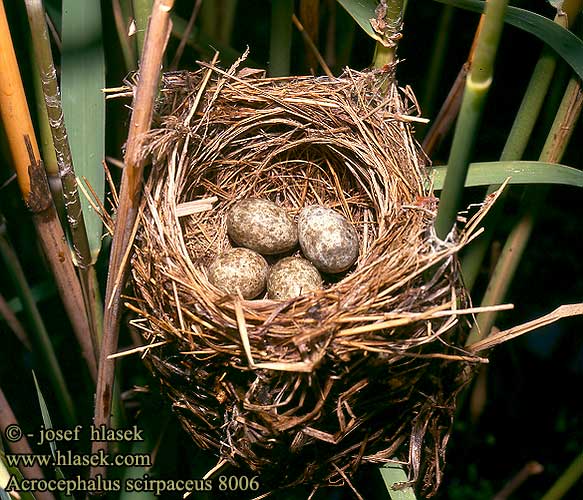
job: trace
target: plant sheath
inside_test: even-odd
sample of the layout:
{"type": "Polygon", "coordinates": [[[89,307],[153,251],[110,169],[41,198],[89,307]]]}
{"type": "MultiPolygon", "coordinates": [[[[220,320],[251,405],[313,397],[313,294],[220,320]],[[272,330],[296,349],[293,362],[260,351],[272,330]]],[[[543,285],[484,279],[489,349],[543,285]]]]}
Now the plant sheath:
{"type": "Polygon", "coordinates": [[[373,58],[373,68],[382,68],[393,63],[395,58],[397,43],[401,36],[404,12],[406,0],[381,0],[375,11],[375,19],[371,19],[371,23],[375,32],[380,36],[381,41],[377,40],[375,47],[375,52],[373,58]]]}

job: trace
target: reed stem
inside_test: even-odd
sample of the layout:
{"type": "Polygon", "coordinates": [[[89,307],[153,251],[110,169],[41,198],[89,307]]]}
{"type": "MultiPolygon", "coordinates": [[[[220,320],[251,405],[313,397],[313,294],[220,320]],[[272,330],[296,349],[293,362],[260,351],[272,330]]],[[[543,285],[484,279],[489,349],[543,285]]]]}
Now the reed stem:
{"type": "MultiPolygon", "coordinates": [[[[522,158],[539,116],[557,67],[558,54],[545,45],[534,69],[500,158],[501,161],[516,161],[522,158]]],[[[485,232],[466,249],[462,262],[462,270],[465,283],[468,289],[472,289],[478,276],[480,268],[492,241],[495,229],[502,214],[506,197],[504,193],[492,208],[485,221],[485,232]]],[[[559,15],[555,16],[555,23],[569,27],[577,16],[577,4],[581,5],[581,0],[567,0],[564,5],[568,12],[567,17],[559,15]]],[[[487,195],[496,191],[499,186],[493,185],[488,188],[487,195]]]]}
{"type": "Polygon", "coordinates": [[[483,25],[479,35],[471,69],[466,81],[465,89],[459,116],[457,121],[452,145],[448,162],[448,170],[440,198],[438,213],[435,224],[437,234],[440,239],[445,240],[453,227],[461,204],[465,180],[472,150],[477,134],[482,112],[493,77],[493,66],[504,22],[504,16],[508,0],[489,0],[486,5],[483,25]]]}
{"type": "Polygon", "coordinates": [[[291,44],[292,40],[292,19],[294,3],[293,0],[273,0],[272,3],[270,44],[270,55],[269,72],[271,77],[289,76],[290,72],[291,44]]]}
{"type": "Polygon", "coordinates": [[[383,42],[376,41],[372,67],[376,68],[382,68],[393,63],[395,59],[397,44],[401,36],[405,4],[405,0],[382,0],[375,11],[376,16],[375,23],[377,32],[382,36],[383,42]]]}
{"type": "Polygon", "coordinates": [[[541,500],[561,500],[564,496],[575,484],[583,475],[583,451],[574,460],[542,498],[541,500]]]}
{"type": "MultiPolygon", "coordinates": [[[[174,5],[174,0],[155,0],[147,35],[139,67],[139,78],[134,100],[124,161],[125,166],[123,172],[115,227],[109,264],[107,286],[105,300],[105,310],[102,349],[100,354],[99,371],[97,383],[94,424],[109,426],[112,409],[112,397],[114,393],[115,360],[109,358],[117,349],[119,333],[119,323],[121,312],[121,297],[127,273],[127,265],[134,234],[134,229],[141,193],[142,174],[144,166],[140,148],[142,137],[149,130],[152,117],[154,100],[157,93],[160,70],[163,56],[170,33],[170,11],[174,5]]],[[[107,450],[107,443],[94,441],[91,452],[96,453],[107,450]]],[[[105,468],[100,466],[91,468],[91,478],[105,473],[105,468]]]]}
{"type": "Polygon", "coordinates": [[[153,0],[132,0],[134,18],[136,25],[136,41],[138,54],[142,53],[147,30],[149,17],[152,10],[153,0]]]}
{"type": "Polygon", "coordinates": [[[432,117],[435,106],[435,98],[441,79],[444,65],[448,55],[447,52],[455,10],[451,5],[444,5],[442,10],[435,34],[435,39],[433,46],[432,54],[424,84],[424,90],[423,97],[421,101],[421,108],[424,117],[432,117]]]}
{"type": "Polygon", "coordinates": [[[95,305],[94,289],[90,277],[93,258],[89,242],[75,174],[69,142],[63,118],[63,111],[45,18],[42,0],[25,0],[42,87],[45,106],[48,118],[51,125],[52,140],[57,156],[57,165],[61,180],[69,230],[75,258],[75,262],[79,270],[79,277],[86,311],[89,322],[91,339],[94,352],[99,353],[99,340],[98,326],[101,322],[100,318],[102,314],[95,305]]]}

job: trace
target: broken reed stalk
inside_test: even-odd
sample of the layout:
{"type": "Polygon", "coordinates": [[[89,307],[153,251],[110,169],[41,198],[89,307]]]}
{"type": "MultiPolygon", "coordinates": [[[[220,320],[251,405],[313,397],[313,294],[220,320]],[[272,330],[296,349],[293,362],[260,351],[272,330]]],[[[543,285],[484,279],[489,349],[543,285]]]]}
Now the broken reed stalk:
{"type": "MultiPolygon", "coordinates": [[[[156,96],[162,59],[171,30],[171,24],[169,14],[173,6],[174,0],[155,0],[149,26],[140,63],[139,78],[134,101],[124,161],[125,167],[123,171],[117,214],[110,257],[105,302],[104,329],[96,392],[96,401],[94,422],[96,426],[104,425],[108,426],[110,419],[115,372],[115,360],[108,357],[117,351],[120,315],[120,299],[127,273],[127,265],[134,235],[141,190],[142,174],[144,163],[140,156],[143,137],[149,129],[152,117],[154,100],[156,96]]],[[[93,454],[107,449],[107,443],[95,441],[92,447],[93,454]]],[[[91,471],[91,477],[105,473],[105,467],[93,467],[91,471]]]]}
{"type": "Polygon", "coordinates": [[[100,336],[98,325],[101,325],[101,313],[95,305],[95,275],[92,271],[92,257],[74,169],[70,147],[65,126],[60,93],[57,80],[45,18],[44,8],[41,0],[25,0],[26,6],[38,68],[42,85],[44,101],[49,119],[51,132],[57,159],[57,163],[62,185],[62,190],[75,260],[79,272],[79,276],[86,312],[89,322],[92,345],[97,358],[99,352],[100,336]]]}
{"type": "MultiPolygon", "coordinates": [[[[18,424],[16,417],[0,386],[0,434],[4,435],[8,426],[18,424]]],[[[25,435],[22,438],[16,441],[7,440],[10,451],[14,454],[32,456],[33,454],[25,435]]],[[[43,479],[44,475],[42,470],[35,461],[32,465],[27,467],[20,465],[19,469],[24,477],[28,479],[43,479]]],[[[40,500],[56,500],[50,491],[39,490],[34,492],[34,497],[40,500]]]]}
{"type": "Polygon", "coordinates": [[[0,61],[2,65],[0,72],[3,76],[0,80],[0,111],[17,174],[19,185],[25,202],[32,214],[32,219],[55,280],[57,287],[92,377],[96,378],[96,358],[91,339],[89,321],[86,314],[82,291],[75,271],[70,252],[49,191],[46,176],[41,160],[11,38],[4,8],[4,4],[0,1],[0,51],[4,56],[0,61]]]}

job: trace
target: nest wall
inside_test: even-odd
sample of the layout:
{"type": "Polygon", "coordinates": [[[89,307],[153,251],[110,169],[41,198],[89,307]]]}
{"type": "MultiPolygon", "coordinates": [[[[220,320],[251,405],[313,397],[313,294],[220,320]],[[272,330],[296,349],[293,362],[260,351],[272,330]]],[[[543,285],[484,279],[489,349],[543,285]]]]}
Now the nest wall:
{"type": "Polygon", "coordinates": [[[228,462],[254,470],[269,489],[301,483],[342,485],[363,463],[402,462],[425,495],[434,492],[440,482],[456,396],[478,358],[462,350],[466,329],[455,312],[468,304],[458,273],[456,253],[468,238],[462,234],[448,245],[436,239],[432,230],[435,209],[421,153],[411,134],[417,110],[411,92],[396,85],[393,72],[347,72],[339,78],[315,77],[267,79],[253,70],[224,70],[205,64],[200,71],[165,74],[155,128],[144,141],[143,154],[152,160],[131,264],[135,298],[131,307],[139,316],[134,322],[148,343],[159,343],[147,351],[146,362],[161,383],[183,425],[199,447],[213,450],[228,462]],[[232,246],[226,233],[225,215],[234,203],[249,196],[273,200],[295,217],[303,206],[320,203],[342,213],[359,232],[360,256],[354,267],[340,276],[325,276],[326,287],[288,301],[248,300],[223,293],[208,282],[206,269],[216,256],[232,246]]]}

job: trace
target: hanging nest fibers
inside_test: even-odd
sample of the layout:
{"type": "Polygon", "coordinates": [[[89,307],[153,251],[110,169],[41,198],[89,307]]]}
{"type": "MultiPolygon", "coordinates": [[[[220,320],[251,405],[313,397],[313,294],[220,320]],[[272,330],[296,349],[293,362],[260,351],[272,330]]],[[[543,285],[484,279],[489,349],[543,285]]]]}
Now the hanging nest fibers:
{"type": "Polygon", "coordinates": [[[143,156],[152,159],[131,265],[135,299],[129,307],[140,316],[134,322],[150,345],[144,359],[160,381],[182,423],[199,447],[211,450],[230,463],[253,470],[267,490],[303,483],[316,486],[345,484],[362,463],[402,462],[422,493],[429,495],[439,486],[456,397],[474,365],[484,360],[462,349],[468,329],[463,314],[469,303],[458,273],[456,254],[475,231],[475,218],[452,241],[442,242],[434,236],[435,200],[431,197],[424,159],[411,134],[411,122],[417,118],[413,94],[396,86],[393,71],[359,73],[348,69],[340,78],[317,77],[266,78],[252,70],[224,70],[201,62],[201,71],[165,74],[153,130],[144,142],[143,156]],[[208,282],[208,264],[232,245],[226,231],[226,214],[236,201],[251,197],[272,200],[296,217],[302,207],[318,203],[342,213],[359,233],[360,253],[356,265],[339,277],[326,276],[324,288],[287,301],[249,300],[223,293],[208,282]]]}

